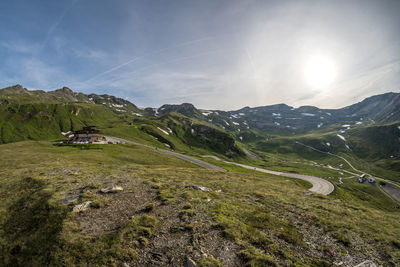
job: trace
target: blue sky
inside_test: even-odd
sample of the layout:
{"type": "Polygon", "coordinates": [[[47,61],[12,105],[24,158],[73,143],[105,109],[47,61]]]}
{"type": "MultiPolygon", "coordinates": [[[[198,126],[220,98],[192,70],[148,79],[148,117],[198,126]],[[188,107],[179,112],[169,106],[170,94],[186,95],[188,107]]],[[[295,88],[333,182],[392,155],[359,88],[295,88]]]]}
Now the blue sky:
{"type": "Polygon", "coordinates": [[[314,105],[325,108],[336,108],[359,101],[368,96],[391,91],[400,92],[400,1],[392,0],[313,1],[221,0],[183,0],[179,1],[153,0],[131,1],[119,0],[67,0],[61,1],[1,0],[0,8],[0,87],[20,84],[31,89],[53,90],[65,86],[84,93],[105,93],[125,98],[142,107],[150,106],[157,107],[163,104],[189,102],[201,108],[227,109],[283,103],[295,106],[314,105]],[[314,88],[304,80],[304,71],[309,59],[321,54],[335,63],[335,81],[325,88],[314,88]]]}

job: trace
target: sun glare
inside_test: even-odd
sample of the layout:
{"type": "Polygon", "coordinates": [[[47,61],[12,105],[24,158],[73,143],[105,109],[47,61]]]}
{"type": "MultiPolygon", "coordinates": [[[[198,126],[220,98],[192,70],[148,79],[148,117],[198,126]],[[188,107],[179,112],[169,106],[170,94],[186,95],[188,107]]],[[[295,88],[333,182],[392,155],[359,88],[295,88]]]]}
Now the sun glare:
{"type": "Polygon", "coordinates": [[[309,85],[315,88],[325,88],[329,86],[335,79],[336,74],[335,65],[333,61],[330,58],[322,56],[315,56],[310,59],[305,67],[305,79],[309,85]]]}

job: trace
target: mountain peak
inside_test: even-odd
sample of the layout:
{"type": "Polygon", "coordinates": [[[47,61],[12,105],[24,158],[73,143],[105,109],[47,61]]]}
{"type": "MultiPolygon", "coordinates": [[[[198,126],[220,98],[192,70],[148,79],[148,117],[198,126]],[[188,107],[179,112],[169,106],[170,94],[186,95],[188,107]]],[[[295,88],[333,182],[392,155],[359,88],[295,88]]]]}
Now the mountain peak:
{"type": "Polygon", "coordinates": [[[69,88],[65,86],[60,89],[55,90],[52,92],[59,93],[57,92],[63,93],[69,95],[74,95],[74,92],[69,88]]]}
{"type": "Polygon", "coordinates": [[[162,106],[157,110],[160,116],[171,112],[175,112],[180,113],[189,117],[192,117],[197,118],[202,117],[202,116],[201,112],[197,109],[196,109],[194,105],[190,103],[184,103],[180,104],[166,104],[162,106]]]}
{"type": "Polygon", "coordinates": [[[22,85],[18,84],[13,86],[12,86],[1,89],[0,88],[0,92],[7,94],[15,94],[27,92],[27,88],[26,90],[22,85]]]}

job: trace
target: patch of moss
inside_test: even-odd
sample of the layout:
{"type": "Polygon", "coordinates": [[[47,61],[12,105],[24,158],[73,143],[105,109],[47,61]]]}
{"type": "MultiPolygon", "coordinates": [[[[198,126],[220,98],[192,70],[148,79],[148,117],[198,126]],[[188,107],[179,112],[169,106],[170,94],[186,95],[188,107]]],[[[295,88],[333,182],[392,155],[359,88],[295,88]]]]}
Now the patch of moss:
{"type": "Polygon", "coordinates": [[[348,230],[344,229],[341,229],[341,230],[333,232],[332,236],[345,246],[348,247],[352,246],[351,245],[351,241],[350,239],[348,230]]]}
{"type": "Polygon", "coordinates": [[[239,257],[241,257],[245,262],[247,267],[248,266],[256,267],[267,266],[277,266],[277,264],[274,259],[270,256],[263,253],[259,250],[253,247],[249,247],[246,249],[242,250],[238,252],[239,257]]]}

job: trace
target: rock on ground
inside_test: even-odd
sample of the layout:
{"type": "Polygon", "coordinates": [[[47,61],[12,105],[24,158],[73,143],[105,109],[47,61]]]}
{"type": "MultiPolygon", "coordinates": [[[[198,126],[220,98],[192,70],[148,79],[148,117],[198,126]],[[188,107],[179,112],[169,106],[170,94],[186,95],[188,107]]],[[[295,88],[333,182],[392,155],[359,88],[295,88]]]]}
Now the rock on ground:
{"type": "Polygon", "coordinates": [[[124,189],[120,186],[114,185],[113,186],[105,188],[100,189],[100,192],[103,193],[113,193],[118,192],[123,190],[124,189]]]}
{"type": "Polygon", "coordinates": [[[73,212],[82,212],[87,210],[90,206],[92,202],[93,201],[88,201],[84,202],[75,206],[73,209],[73,212]]]}
{"type": "Polygon", "coordinates": [[[198,190],[200,190],[204,192],[209,192],[213,191],[209,188],[201,186],[195,185],[189,185],[185,187],[192,188],[198,190]]]}
{"type": "Polygon", "coordinates": [[[373,262],[371,260],[367,260],[363,262],[353,267],[377,267],[377,265],[373,262]]]}
{"type": "Polygon", "coordinates": [[[79,200],[81,197],[81,195],[79,194],[75,195],[73,195],[65,198],[63,199],[62,200],[63,203],[67,205],[73,203],[75,201],[79,200]]]}
{"type": "Polygon", "coordinates": [[[188,256],[186,263],[186,267],[194,267],[198,265],[193,261],[195,260],[193,260],[189,257],[188,256]]]}

